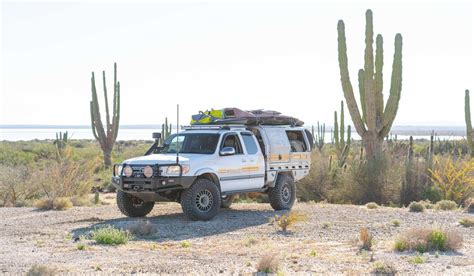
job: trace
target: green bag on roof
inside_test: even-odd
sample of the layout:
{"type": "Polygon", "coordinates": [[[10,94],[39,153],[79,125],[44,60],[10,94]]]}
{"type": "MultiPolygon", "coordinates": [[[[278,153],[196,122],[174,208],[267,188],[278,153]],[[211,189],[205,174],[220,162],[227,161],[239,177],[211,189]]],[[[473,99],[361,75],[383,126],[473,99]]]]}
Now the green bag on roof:
{"type": "Polygon", "coordinates": [[[200,111],[199,114],[194,115],[192,116],[191,125],[202,124],[208,124],[212,123],[216,120],[224,118],[224,114],[223,110],[219,109],[216,110],[212,109],[210,111],[208,110],[204,112],[200,111]]]}

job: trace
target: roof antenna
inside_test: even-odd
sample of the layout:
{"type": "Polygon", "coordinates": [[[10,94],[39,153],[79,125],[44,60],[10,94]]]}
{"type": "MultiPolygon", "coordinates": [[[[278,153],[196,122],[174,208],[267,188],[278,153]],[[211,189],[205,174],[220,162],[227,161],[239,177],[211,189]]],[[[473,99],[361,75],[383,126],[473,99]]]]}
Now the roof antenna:
{"type": "Polygon", "coordinates": [[[180,151],[179,146],[179,127],[180,129],[179,122],[179,104],[177,104],[177,134],[176,139],[177,143],[176,150],[177,148],[176,155],[176,164],[179,164],[179,149],[180,151]]]}

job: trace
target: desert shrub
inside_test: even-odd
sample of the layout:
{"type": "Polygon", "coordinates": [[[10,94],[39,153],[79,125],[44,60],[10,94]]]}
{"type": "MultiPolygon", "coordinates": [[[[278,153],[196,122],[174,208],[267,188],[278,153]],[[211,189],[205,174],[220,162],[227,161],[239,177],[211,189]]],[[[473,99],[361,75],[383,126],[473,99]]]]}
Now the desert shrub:
{"type": "Polygon", "coordinates": [[[376,203],[374,202],[370,202],[366,204],[367,209],[375,209],[379,207],[380,206],[376,203]]]}
{"type": "Polygon", "coordinates": [[[281,228],[282,231],[285,232],[290,228],[291,228],[296,224],[298,223],[307,221],[307,217],[306,215],[296,211],[291,211],[287,214],[284,214],[280,216],[276,215],[275,217],[270,220],[270,223],[274,224],[281,228]]]}
{"type": "Polygon", "coordinates": [[[180,245],[181,245],[182,248],[189,248],[191,246],[191,242],[187,241],[182,241],[180,245]]]}
{"type": "Polygon", "coordinates": [[[35,183],[30,183],[30,172],[26,166],[20,165],[16,166],[12,166],[0,165],[0,206],[14,206],[26,200],[32,199],[36,197],[38,192],[38,188],[33,184],[35,183]]]}
{"type": "Polygon", "coordinates": [[[59,210],[59,211],[68,209],[72,207],[73,207],[73,205],[70,198],[64,197],[58,197],[53,199],[47,198],[37,200],[34,204],[35,207],[39,209],[48,210],[59,210]]]}
{"type": "Polygon", "coordinates": [[[423,204],[418,202],[411,202],[408,207],[410,212],[423,212],[425,208],[423,204]]]}
{"type": "Polygon", "coordinates": [[[399,220],[395,219],[391,221],[391,225],[396,227],[400,226],[401,222],[399,220]]]}
{"type": "Polygon", "coordinates": [[[254,237],[246,237],[243,241],[243,245],[247,247],[253,246],[254,245],[258,243],[258,239],[257,239],[254,237]]]}
{"type": "Polygon", "coordinates": [[[89,195],[83,195],[81,196],[73,196],[71,199],[71,203],[72,201],[73,206],[92,206],[93,204],[91,200],[88,196],[89,195]]]}
{"type": "Polygon", "coordinates": [[[452,157],[445,157],[436,160],[436,165],[434,169],[430,171],[431,173],[431,179],[435,186],[441,191],[442,199],[451,200],[457,203],[461,203],[474,194],[474,158],[467,160],[463,160],[460,158],[454,161],[452,157]]]}
{"type": "Polygon", "coordinates": [[[372,274],[379,275],[394,275],[398,272],[397,271],[392,264],[388,264],[381,261],[376,261],[373,265],[372,274]]]}
{"type": "Polygon", "coordinates": [[[148,220],[141,220],[134,222],[126,228],[128,231],[135,236],[142,236],[140,237],[149,236],[155,234],[157,231],[156,227],[148,220]]]}
{"type": "Polygon", "coordinates": [[[418,201],[418,203],[422,204],[425,210],[426,209],[434,209],[435,207],[435,205],[430,202],[432,201],[428,200],[420,200],[422,201],[418,201]]]}
{"type": "Polygon", "coordinates": [[[371,250],[373,243],[373,237],[370,233],[367,228],[362,228],[360,231],[359,235],[359,239],[361,242],[361,249],[367,250],[371,250]]]}
{"type": "Polygon", "coordinates": [[[276,273],[279,271],[280,267],[280,261],[276,254],[272,253],[268,253],[262,257],[261,258],[257,264],[256,268],[257,272],[266,273],[276,273]]]}
{"type": "MultiPolygon", "coordinates": [[[[419,158],[415,157],[410,159],[406,158],[403,170],[404,170],[404,176],[402,180],[401,195],[400,202],[405,205],[410,203],[410,202],[419,200],[419,199],[428,197],[427,193],[430,189],[431,185],[430,179],[427,173],[428,172],[429,164],[426,160],[419,158]]],[[[432,198],[431,194],[428,198],[432,198]]]]}
{"type": "Polygon", "coordinates": [[[474,198],[470,197],[472,198],[469,198],[469,199],[465,201],[465,211],[469,213],[474,213],[474,198]]]}
{"type": "Polygon", "coordinates": [[[474,225],[474,219],[468,217],[464,217],[466,218],[463,218],[459,221],[460,225],[464,226],[465,227],[473,227],[474,225]]]}
{"type": "Polygon", "coordinates": [[[83,251],[81,250],[86,250],[87,248],[85,244],[83,243],[78,243],[76,247],[77,249],[83,251]]]}
{"type": "Polygon", "coordinates": [[[112,225],[106,225],[108,226],[99,227],[93,230],[92,233],[92,237],[98,244],[111,245],[115,245],[126,244],[131,238],[131,234],[127,231],[113,227],[112,225]]]}
{"type": "Polygon", "coordinates": [[[328,197],[328,191],[333,185],[335,181],[333,177],[338,174],[335,171],[337,166],[332,167],[329,163],[329,157],[324,151],[324,149],[322,153],[316,150],[312,152],[312,162],[310,171],[308,176],[304,178],[298,183],[297,196],[299,200],[304,201],[308,201],[312,200],[319,201],[328,197]]]}
{"type": "Polygon", "coordinates": [[[416,265],[425,263],[425,258],[421,257],[423,256],[415,255],[417,256],[414,256],[408,259],[409,262],[416,265]]]}
{"type": "Polygon", "coordinates": [[[458,206],[457,205],[454,201],[448,200],[442,200],[438,202],[437,202],[435,206],[437,210],[453,210],[457,209],[458,206]]]}
{"type": "Polygon", "coordinates": [[[428,251],[434,251],[438,250],[440,251],[455,250],[461,247],[462,241],[462,237],[457,231],[434,228],[413,228],[403,233],[399,236],[395,242],[394,247],[395,251],[401,251],[412,250],[417,251],[421,253],[428,251]]]}
{"type": "Polygon", "coordinates": [[[52,276],[57,274],[57,273],[56,269],[43,265],[33,265],[28,271],[26,274],[28,276],[52,276]]]}

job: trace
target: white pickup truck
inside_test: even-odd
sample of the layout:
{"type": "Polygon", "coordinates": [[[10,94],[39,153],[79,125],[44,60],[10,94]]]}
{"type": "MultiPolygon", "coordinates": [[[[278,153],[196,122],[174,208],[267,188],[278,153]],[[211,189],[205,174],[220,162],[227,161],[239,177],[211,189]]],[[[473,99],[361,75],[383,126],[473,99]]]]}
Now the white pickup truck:
{"type": "Polygon", "coordinates": [[[113,184],[117,189],[117,205],[121,212],[127,216],[134,217],[146,216],[153,208],[156,201],[166,200],[180,202],[184,213],[192,220],[208,220],[214,217],[221,207],[226,208],[230,207],[234,195],[252,192],[267,193],[272,207],[276,210],[291,209],[296,199],[296,182],[306,176],[310,170],[313,139],[309,131],[302,127],[281,126],[211,125],[199,125],[184,128],[182,132],[170,136],[160,148],[156,142],[145,155],[127,160],[114,166],[113,184]]]}

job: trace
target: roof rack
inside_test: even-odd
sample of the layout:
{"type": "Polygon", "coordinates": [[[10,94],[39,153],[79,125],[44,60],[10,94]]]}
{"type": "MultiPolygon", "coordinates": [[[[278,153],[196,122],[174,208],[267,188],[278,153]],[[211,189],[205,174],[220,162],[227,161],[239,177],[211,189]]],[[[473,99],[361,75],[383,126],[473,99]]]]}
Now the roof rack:
{"type": "Polygon", "coordinates": [[[183,126],[182,128],[186,130],[216,130],[225,129],[229,130],[235,128],[246,128],[246,126],[242,124],[224,124],[220,125],[214,124],[205,124],[207,125],[201,124],[203,125],[197,125],[183,126]]]}

